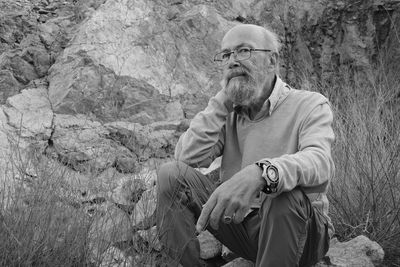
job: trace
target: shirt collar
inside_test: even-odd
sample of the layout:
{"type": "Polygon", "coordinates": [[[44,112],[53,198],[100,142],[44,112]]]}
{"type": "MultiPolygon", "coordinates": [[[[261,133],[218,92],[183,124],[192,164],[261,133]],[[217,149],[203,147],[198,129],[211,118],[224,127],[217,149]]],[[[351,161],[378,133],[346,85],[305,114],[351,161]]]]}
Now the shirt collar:
{"type": "MultiPolygon", "coordinates": [[[[279,105],[279,104],[283,102],[289,93],[290,89],[290,87],[285,83],[281,80],[279,76],[276,76],[276,80],[274,86],[274,87],[270,96],[264,103],[262,107],[254,119],[254,120],[258,120],[264,118],[267,114],[271,116],[273,112],[279,105]]],[[[234,105],[234,108],[235,112],[241,115],[246,115],[244,116],[248,117],[247,109],[243,108],[243,107],[238,105],[234,105]]]]}

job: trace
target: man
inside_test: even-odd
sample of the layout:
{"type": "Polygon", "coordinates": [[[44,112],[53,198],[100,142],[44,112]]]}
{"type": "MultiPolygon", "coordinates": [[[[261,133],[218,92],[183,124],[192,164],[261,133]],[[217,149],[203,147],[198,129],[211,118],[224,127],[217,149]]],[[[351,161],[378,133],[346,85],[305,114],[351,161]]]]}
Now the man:
{"type": "Polygon", "coordinates": [[[318,93],[292,89],[277,76],[279,43],[277,36],[271,31],[257,25],[238,25],[226,33],[221,44],[221,51],[213,59],[223,67],[222,90],[210,100],[207,108],[194,117],[189,128],[179,139],[175,152],[176,161],[162,166],[158,174],[158,204],[157,223],[161,241],[166,247],[170,256],[176,259],[184,266],[203,266],[199,256],[199,244],[195,235],[206,228],[235,254],[255,262],[255,266],[309,266],[320,260],[327,251],[332,228],[328,215],[327,189],[334,172],[334,164],[331,157],[331,145],[334,139],[332,124],[333,117],[328,100],[318,93]],[[221,184],[216,187],[209,179],[193,168],[209,166],[218,156],[222,156],[220,175],[221,184]]]}

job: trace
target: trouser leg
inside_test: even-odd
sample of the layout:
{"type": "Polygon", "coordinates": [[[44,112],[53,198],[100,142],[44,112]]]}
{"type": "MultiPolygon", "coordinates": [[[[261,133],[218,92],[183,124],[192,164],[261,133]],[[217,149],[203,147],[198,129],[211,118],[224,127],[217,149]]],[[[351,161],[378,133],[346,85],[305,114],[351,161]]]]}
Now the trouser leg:
{"type": "Polygon", "coordinates": [[[220,241],[236,254],[251,261],[256,262],[256,266],[262,267],[289,266],[309,266],[317,262],[326,253],[329,240],[327,233],[327,225],[324,221],[321,214],[314,209],[306,195],[299,189],[297,188],[290,192],[284,193],[273,199],[267,198],[264,202],[260,210],[256,210],[249,214],[241,224],[227,224],[220,223],[218,230],[209,229],[220,241]]]}
{"type": "Polygon", "coordinates": [[[237,255],[248,260],[255,262],[257,255],[259,232],[261,220],[258,214],[258,210],[254,210],[247,216],[245,218],[242,223],[238,224],[233,223],[229,224],[220,223],[218,230],[215,230],[209,226],[207,230],[213,234],[216,238],[233,252],[237,255]]]}
{"type": "MultiPolygon", "coordinates": [[[[218,231],[207,227],[218,239],[237,255],[256,262],[256,266],[266,267],[271,266],[307,266],[319,259],[326,253],[329,243],[329,238],[327,234],[327,224],[320,213],[315,211],[307,197],[300,189],[296,188],[290,192],[283,193],[273,199],[267,198],[260,209],[249,214],[241,224],[226,224],[220,223],[218,231]]],[[[201,208],[215,188],[214,184],[204,175],[183,163],[176,162],[161,166],[158,176],[157,224],[161,241],[168,249],[169,254],[176,259],[175,266],[179,260],[183,266],[200,266],[199,245],[195,232],[195,223],[200,213],[201,208]]]]}
{"type": "Polygon", "coordinates": [[[195,230],[195,225],[201,210],[202,205],[206,202],[210,194],[214,191],[215,187],[213,183],[204,175],[185,164],[181,162],[173,162],[162,165],[159,170],[157,184],[158,188],[157,211],[157,224],[160,240],[165,247],[167,252],[174,261],[167,265],[177,265],[179,261],[183,266],[200,266],[200,254],[199,243],[196,237],[195,230]]]}
{"type": "Polygon", "coordinates": [[[256,266],[309,266],[316,263],[326,253],[329,246],[328,228],[326,220],[324,220],[322,215],[312,206],[310,201],[301,189],[297,188],[289,192],[283,193],[273,199],[267,198],[264,202],[260,210],[261,222],[260,226],[256,266]]]}

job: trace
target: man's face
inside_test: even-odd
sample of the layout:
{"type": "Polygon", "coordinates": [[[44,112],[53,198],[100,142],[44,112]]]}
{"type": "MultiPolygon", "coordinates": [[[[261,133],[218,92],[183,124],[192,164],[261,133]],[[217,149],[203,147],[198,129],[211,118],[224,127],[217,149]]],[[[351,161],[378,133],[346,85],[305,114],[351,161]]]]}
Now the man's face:
{"type": "MultiPolygon", "coordinates": [[[[232,53],[229,63],[224,66],[222,85],[228,96],[235,104],[248,107],[254,104],[262,95],[267,76],[266,69],[268,62],[268,54],[263,52],[252,52],[251,58],[247,59],[248,60],[237,61],[232,53]]],[[[226,34],[221,44],[222,51],[232,51],[243,47],[259,49],[268,49],[265,39],[258,29],[244,26],[234,28],[226,34]]]]}

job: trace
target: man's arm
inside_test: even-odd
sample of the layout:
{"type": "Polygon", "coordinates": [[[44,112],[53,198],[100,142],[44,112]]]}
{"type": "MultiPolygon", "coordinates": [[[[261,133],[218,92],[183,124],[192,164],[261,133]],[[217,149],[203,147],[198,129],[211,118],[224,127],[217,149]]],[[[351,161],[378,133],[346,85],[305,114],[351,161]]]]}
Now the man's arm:
{"type": "Polygon", "coordinates": [[[266,159],[277,167],[280,179],[277,192],[269,195],[273,197],[278,195],[282,192],[290,191],[297,186],[301,186],[305,188],[314,188],[327,185],[334,174],[335,168],[331,153],[331,147],[334,140],[334,133],[332,128],[333,116],[329,103],[327,102],[314,107],[306,116],[301,125],[298,135],[298,152],[294,154],[287,154],[276,158],[266,159]]]}
{"type": "MultiPolygon", "coordinates": [[[[298,185],[306,187],[318,187],[327,184],[334,173],[334,165],[331,155],[331,146],[334,139],[334,134],[332,128],[333,115],[327,100],[323,103],[318,105],[309,112],[304,119],[299,131],[299,152],[292,154],[288,154],[275,158],[265,158],[278,168],[280,179],[277,192],[269,195],[273,197],[279,195],[281,192],[293,190],[298,185]]],[[[249,208],[252,201],[265,185],[266,183],[261,175],[262,173],[260,168],[254,164],[249,164],[217,188],[211,195],[208,201],[204,206],[196,226],[196,230],[200,232],[204,227],[208,218],[211,226],[215,229],[218,229],[218,224],[223,212],[226,214],[235,214],[234,222],[238,223],[243,220],[249,208]]]]}
{"type": "Polygon", "coordinates": [[[221,155],[224,143],[224,133],[226,118],[232,110],[232,103],[227,97],[224,91],[220,91],[216,96],[211,98],[206,109],[197,114],[191,121],[189,129],[179,138],[175,151],[175,159],[184,162],[190,166],[195,167],[207,167],[212,163],[214,159],[221,155]]]}

